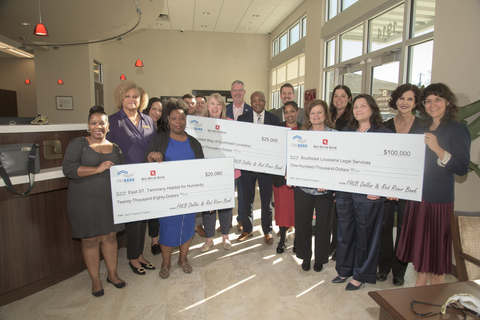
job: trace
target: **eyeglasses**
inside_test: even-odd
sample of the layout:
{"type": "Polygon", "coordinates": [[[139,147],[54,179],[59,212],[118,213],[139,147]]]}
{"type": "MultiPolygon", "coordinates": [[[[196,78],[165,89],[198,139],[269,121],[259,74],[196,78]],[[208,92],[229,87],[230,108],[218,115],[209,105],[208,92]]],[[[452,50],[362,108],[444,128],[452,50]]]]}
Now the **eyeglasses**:
{"type": "Polygon", "coordinates": [[[231,91],[235,93],[240,93],[246,90],[242,89],[232,89],[231,91]]]}
{"type": "Polygon", "coordinates": [[[422,103],[424,106],[428,106],[432,104],[432,103],[439,104],[444,101],[444,98],[438,97],[436,98],[432,101],[433,100],[426,100],[422,101],[422,103]]]}

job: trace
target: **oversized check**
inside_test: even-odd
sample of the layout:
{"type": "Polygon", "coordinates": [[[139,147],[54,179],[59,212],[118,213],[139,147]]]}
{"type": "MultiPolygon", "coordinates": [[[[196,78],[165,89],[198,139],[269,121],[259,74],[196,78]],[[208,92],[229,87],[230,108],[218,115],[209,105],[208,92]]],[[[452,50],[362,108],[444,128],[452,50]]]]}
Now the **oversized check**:
{"type": "Polygon", "coordinates": [[[205,159],[165,162],[159,163],[155,162],[114,166],[110,168],[111,189],[115,224],[189,213],[194,213],[212,210],[231,208],[235,207],[234,180],[234,169],[233,158],[222,158],[220,159],[205,159]]]}
{"type": "Polygon", "coordinates": [[[421,201],[422,194],[425,150],[424,135],[410,134],[368,133],[345,132],[307,131],[292,131],[287,133],[287,184],[292,185],[326,189],[331,190],[383,196],[417,201],[421,201]]]}
{"type": "Polygon", "coordinates": [[[202,117],[191,116],[187,116],[187,126],[185,131],[196,138],[201,144],[206,158],[235,157],[235,168],[250,171],[280,175],[285,175],[286,153],[286,132],[291,130],[290,128],[268,125],[262,125],[251,123],[202,117]]]}

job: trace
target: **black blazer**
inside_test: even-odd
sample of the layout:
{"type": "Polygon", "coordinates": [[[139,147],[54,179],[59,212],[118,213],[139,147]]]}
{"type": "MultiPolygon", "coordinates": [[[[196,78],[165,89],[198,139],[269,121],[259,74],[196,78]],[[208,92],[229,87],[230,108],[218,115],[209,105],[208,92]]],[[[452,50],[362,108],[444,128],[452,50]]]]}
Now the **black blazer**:
{"type": "MultiPolygon", "coordinates": [[[[278,117],[267,111],[265,111],[264,124],[271,125],[278,125],[280,122],[278,117]]],[[[238,117],[238,121],[254,123],[253,118],[254,120],[253,115],[254,111],[251,111],[238,117]]]]}
{"type": "MultiPolygon", "coordinates": [[[[233,108],[233,102],[227,105],[226,106],[226,117],[232,119],[234,119],[233,108]]],[[[243,113],[241,114],[245,114],[253,110],[251,106],[245,102],[244,101],[243,113]]]]}

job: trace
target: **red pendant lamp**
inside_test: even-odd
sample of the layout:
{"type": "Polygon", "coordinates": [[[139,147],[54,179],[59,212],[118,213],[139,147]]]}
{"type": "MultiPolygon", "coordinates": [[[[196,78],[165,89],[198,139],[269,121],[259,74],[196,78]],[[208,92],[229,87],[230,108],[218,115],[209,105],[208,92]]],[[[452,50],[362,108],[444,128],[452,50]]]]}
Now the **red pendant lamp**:
{"type": "Polygon", "coordinates": [[[31,81],[27,78],[24,83],[27,84],[31,84],[31,81]]]}
{"type": "Polygon", "coordinates": [[[26,74],[26,78],[24,83],[27,84],[31,84],[31,82],[28,77],[28,65],[26,60],[25,59],[26,74]]]}
{"type": "Polygon", "coordinates": [[[42,36],[46,37],[48,36],[48,32],[46,28],[42,23],[40,7],[40,0],[39,1],[39,11],[40,23],[37,24],[34,30],[33,34],[37,36],[42,36]]]}
{"type": "Polygon", "coordinates": [[[64,83],[62,79],[59,79],[57,82],[58,85],[63,85],[64,83]]]}
{"type": "Polygon", "coordinates": [[[135,67],[144,67],[143,63],[140,58],[140,55],[135,64],[135,67]]]}
{"type": "Polygon", "coordinates": [[[126,77],[123,73],[120,78],[120,80],[126,80],[126,77]]]}

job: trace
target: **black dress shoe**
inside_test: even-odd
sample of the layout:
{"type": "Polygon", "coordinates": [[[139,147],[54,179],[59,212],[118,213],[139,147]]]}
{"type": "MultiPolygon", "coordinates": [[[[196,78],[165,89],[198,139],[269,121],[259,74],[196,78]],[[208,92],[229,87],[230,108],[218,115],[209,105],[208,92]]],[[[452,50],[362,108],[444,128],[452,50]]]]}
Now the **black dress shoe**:
{"type": "Polygon", "coordinates": [[[303,259],[302,268],[305,271],[309,271],[311,266],[310,260],[305,259],[304,261],[303,259]]]}
{"type": "Polygon", "coordinates": [[[323,268],[323,264],[319,263],[317,264],[316,262],[314,265],[314,268],[313,268],[315,272],[320,272],[323,268]]]}
{"type": "Polygon", "coordinates": [[[351,283],[348,283],[345,289],[345,290],[350,291],[352,291],[360,289],[365,283],[361,283],[360,285],[356,286],[351,283]]]}
{"type": "Polygon", "coordinates": [[[130,263],[132,262],[129,262],[129,265],[134,273],[140,275],[146,275],[145,269],[143,267],[137,268],[130,263]]]}
{"type": "Polygon", "coordinates": [[[151,246],[151,251],[153,255],[159,255],[161,253],[161,249],[159,244],[154,244],[156,245],[151,246]]]}
{"type": "Polygon", "coordinates": [[[144,263],[140,262],[140,263],[144,269],[149,270],[154,270],[156,269],[154,265],[153,264],[149,262],[150,263],[144,263]]]}
{"type": "Polygon", "coordinates": [[[404,280],[399,278],[394,277],[392,282],[393,282],[394,285],[399,286],[403,286],[404,284],[404,280]]]}
{"type": "Polygon", "coordinates": [[[284,252],[286,248],[286,241],[282,242],[279,242],[279,243],[276,249],[277,254],[281,254],[284,253],[284,252]]]}
{"type": "Polygon", "coordinates": [[[335,251],[332,256],[331,259],[334,261],[336,261],[337,251],[335,251]]]}
{"type": "Polygon", "coordinates": [[[376,275],[377,281],[382,282],[386,281],[387,277],[387,275],[383,273],[377,273],[377,277],[376,275]]]}
{"type": "Polygon", "coordinates": [[[125,281],[124,281],[117,283],[113,283],[107,276],[107,280],[105,280],[109,283],[113,284],[116,288],[121,289],[125,287],[126,285],[125,281]]]}
{"type": "Polygon", "coordinates": [[[339,276],[338,276],[331,281],[333,283],[344,283],[347,279],[347,277],[343,278],[339,276]]]}
{"type": "Polygon", "coordinates": [[[102,297],[104,294],[104,289],[102,288],[101,290],[94,292],[92,292],[92,295],[95,297],[102,297]]]}

